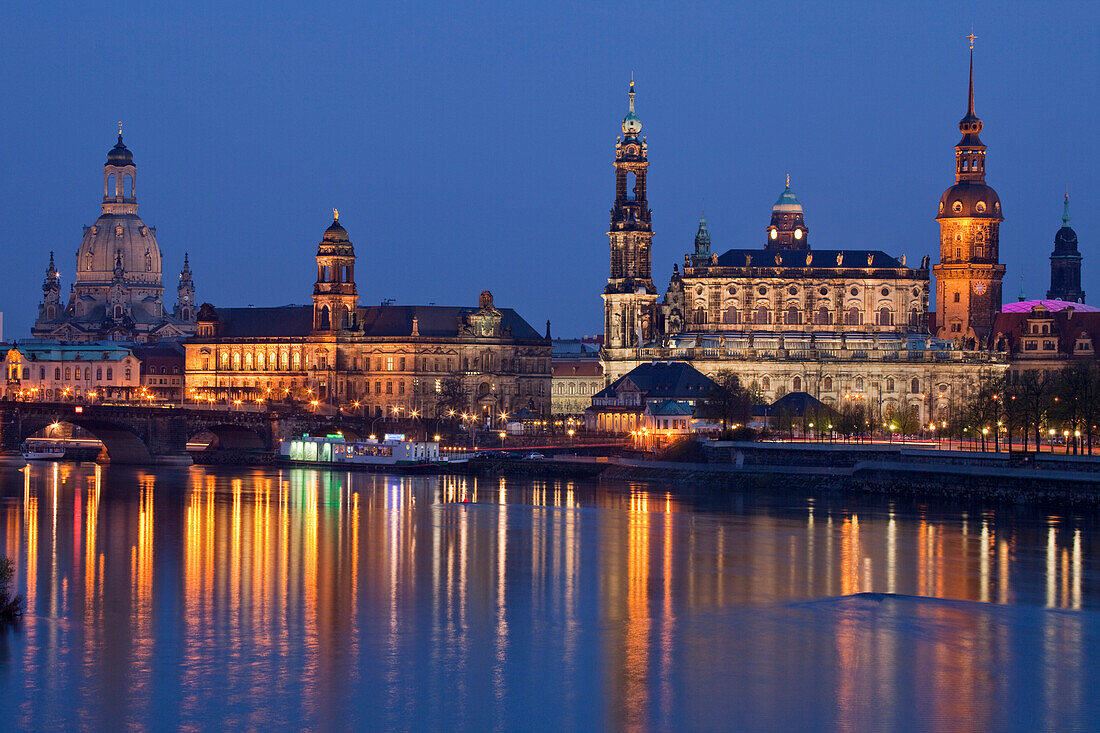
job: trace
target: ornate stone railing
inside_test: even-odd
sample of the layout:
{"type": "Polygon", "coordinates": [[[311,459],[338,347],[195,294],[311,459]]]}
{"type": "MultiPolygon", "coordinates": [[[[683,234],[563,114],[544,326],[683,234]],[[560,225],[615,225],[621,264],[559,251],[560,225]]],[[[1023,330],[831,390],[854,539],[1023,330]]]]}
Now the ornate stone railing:
{"type": "Polygon", "coordinates": [[[883,348],[780,349],[776,348],[696,347],[677,348],[646,347],[642,348],[612,350],[616,361],[626,360],[645,361],[833,361],[973,363],[1007,364],[1007,353],[973,350],[913,350],[899,347],[883,348]]]}

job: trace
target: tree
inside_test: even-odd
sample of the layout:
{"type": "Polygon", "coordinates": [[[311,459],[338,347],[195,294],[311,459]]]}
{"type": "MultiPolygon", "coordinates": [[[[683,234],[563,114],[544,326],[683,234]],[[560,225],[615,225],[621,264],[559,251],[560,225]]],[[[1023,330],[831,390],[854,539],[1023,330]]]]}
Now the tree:
{"type": "Polygon", "coordinates": [[[713,379],[714,384],[699,403],[699,414],[703,417],[720,421],[724,429],[735,424],[743,424],[749,421],[753,402],[751,395],[741,384],[737,375],[733,371],[722,370],[713,379]]]}
{"type": "Polygon", "coordinates": [[[12,595],[10,588],[14,575],[14,562],[8,558],[0,558],[0,627],[16,622],[23,615],[23,598],[19,595],[12,595]]]}
{"type": "Polygon", "coordinates": [[[1024,419],[1024,430],[1034,429],[1036,451],[1040,449],[1041,441],[1041,428],[1052,403],[1053,379],[1050,373],[1046,371],[1027,370],[1020,375],[1017,383],[1018,389],[1016,396],[1021,405],[1021,409],[1024,419]]]}
{"type": "Polygon", "coordinates": [[[441,381],[440,389],[436,396],[436,416],[440,417],[448,414],[452,411],[457,412],[465,412],[469,404],[469,392],[461,378],[456,375],[451,375],[441,381]]]}

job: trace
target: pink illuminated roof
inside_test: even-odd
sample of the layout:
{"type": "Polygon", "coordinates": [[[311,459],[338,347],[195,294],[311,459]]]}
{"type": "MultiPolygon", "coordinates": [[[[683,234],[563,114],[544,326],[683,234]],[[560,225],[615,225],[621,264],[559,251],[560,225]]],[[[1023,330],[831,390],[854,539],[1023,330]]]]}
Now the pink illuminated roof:
{"type": "Polygon", "coordinates": [[[1080,303],[1058,300],[1051,300],[1043,299],[1041,300],[1029,300],[1007,303],[1002,306],[1002,312],[1009,313],[1025,313],[1029,312],[1037,305],[1041,305],[1051,312],[1060,311],[1072,306],[1076,312],[1100,312],[1100,308],[1080,303]]]}

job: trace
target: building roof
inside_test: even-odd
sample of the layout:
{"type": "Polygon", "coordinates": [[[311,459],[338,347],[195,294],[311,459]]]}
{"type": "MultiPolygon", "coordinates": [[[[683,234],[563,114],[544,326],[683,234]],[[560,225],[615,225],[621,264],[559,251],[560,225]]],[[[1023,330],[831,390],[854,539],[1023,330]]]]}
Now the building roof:
{"type": "Polygon", "coordinates": [[[185,353],[182,345],[178,342],[163,341],[149,344],[141,344],[135,345],[131,348],[133,352],[140,360],[144,361],[151,358],[164,359],[182,359],[185,353]]]}
{"type": "MultiPolygon", "coordinates": [[[[365,337],[409,337],[412,333],[414,316],[417,321],[417,331],[421,337],[459,337],[464,317],[476,313],[478,308],[446,306],[389,305],[362,307],[356,311],[365,337]]],[[[215,308],[219,324],[217,331],[218,338],[307,337],[313,331],[313,305],[289,305],[277,307],[215,308]]],[[[511,331],[511,338],[523,340],[542,340],[542,336],[512,309],[500,309],[502,328],[511,331]]]]}
{"type": "Polygon", "coordinates": [[[753,408],[753,415],[760,416],[773,415],[783,412],[795,417],[801,417],[818,412],[825,412],[834,413],[835,411],[808,393],[803,391],[788,393],[767,406],[757,406],[753,408]]]}
{"type": "Polygon", "coordinates": [[[603,369],[601,363],[594,359],[560,359],[554,358],[552,362],[552,376],[557,378],[568,377],[603,377],[603,369]]]}
{"type": "Polygon", "coordinates": [[[17,344],[12,348],[29,361],[118,361],[133,354],[132,347],[114,342],[64,343],[44,341],[30,341],[17,344]]]}
{"type": "Polygon", "coordinates": [[[689,416],[693,415],[693,408],[685,403],[672,400],[666,400],[659,403],[651,404],[647,408],[647,412],[652,415],[665,417],[672,416],[689,416]]]}
{"type": "Polygon", "coordinates": [[[600,344],[594,340],[588,341],[581,339],[553,339],[553,358],[580,358],[599,359],[600,344]]]}
{"type": "Polygon", "coordinates": [[[718,256],[718,267],[806,267],[834,269],[886,268],[890,269],[905,268],[899,259],[891,256],[880,250],[815,250],[783,251],[760,249],[731,249],[718,256]],[[776,262],[776,256],[781,258],[780,263],[776,262]]]}
{"type": "Polygon", "coordinates": [[[1091,313],[1100,312],[1100,308],[1080,303],[1059,300],[1036,299],[1012,302],[1004,304],[1001,309],[1003,313],[1030,313],[1038,304],[1052,312],[1057,312],[1071,308],[1077,313],[1091,313]]]}
{"type": "Polygon", "coordinates": [[[644,394],[646,400],[689,400],[702,398],[716,385],[713,381],[686,362],[652,362],[638,366],[595,395],[594,398],[614,398],[620,388],[628,381],[644,394]]]}

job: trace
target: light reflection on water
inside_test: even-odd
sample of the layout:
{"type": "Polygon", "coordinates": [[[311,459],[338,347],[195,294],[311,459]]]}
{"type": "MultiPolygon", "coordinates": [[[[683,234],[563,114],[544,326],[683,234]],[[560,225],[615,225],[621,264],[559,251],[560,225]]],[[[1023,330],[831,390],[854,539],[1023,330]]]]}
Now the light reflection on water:
{"type": "Polygon", "coordinates": [[[1090,695],[1097,669],[1096,518],[1012,507],[991,509],[832,496],[674,493],[662,486],[450,477],[397,477],[298,470],[133,470],[61,463],[1,472],[0,550],[17,561],[18,583],[27,596],[28,617],[21,629],[0,636],[0,706],[19,727],[422,727],[441,720],[461,728],[649,728],[714,727],[1071,728],[1098,717],[1098,703],[1090,695]]]}

